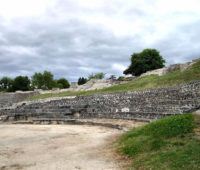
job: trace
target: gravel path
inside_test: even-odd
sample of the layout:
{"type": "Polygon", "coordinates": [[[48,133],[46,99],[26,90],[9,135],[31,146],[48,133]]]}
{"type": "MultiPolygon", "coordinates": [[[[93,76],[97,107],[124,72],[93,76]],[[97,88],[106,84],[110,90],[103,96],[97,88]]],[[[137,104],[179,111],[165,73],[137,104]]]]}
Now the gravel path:
{"type": "Polygon", "coordinates": [[[72,125],[7,125],[3,124],[5,125],[0,125],[0,170],[17,170],[21,169],[32,170],[91,170],[119,170],[119,164],[115,161],[114,154],[108,147],[110,140],[115,138],[122,132],[118,130],[114,129],[96,126],[72,125]]]}

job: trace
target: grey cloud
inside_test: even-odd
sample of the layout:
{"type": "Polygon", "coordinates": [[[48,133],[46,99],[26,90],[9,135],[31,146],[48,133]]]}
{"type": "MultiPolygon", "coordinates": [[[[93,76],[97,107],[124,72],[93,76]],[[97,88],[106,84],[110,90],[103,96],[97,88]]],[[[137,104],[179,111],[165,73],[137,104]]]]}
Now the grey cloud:
{"type": "MultiPolygon", "coordinates": [[[[90,14],[101,12],[110,17],[116,13],[117,6],[120,7],[118,3],[114,6],[110,8],[104,6],[96,11],[92,10],[77,8],[73,1],[68,1],[68,5],[63,1],[57,4],[56,10],[51,10],[47,12],[45,16],[41,17],[18,18],[12,21],[10,25],[5,25],[4,22],[0,22],[0,76],[16,76],[22,74],[26,74],[30,77],[35,72],[43,72],[45,69],[51,71],[55,76],[55,78],[65,77],[71,81],[77,81],[78,77],[83,76],[87,76],[92,73],[101,72],[106,72],[108,77],[110,74],[121,75],[122,71],[113,67],[113,63],[123,66],[128,66],[130,61],[130,55],[134,52],[139,52],[146,48],[154,48],[158,49],[167,61],[167,65],[178,62],[183,62],[200,57],[199,47],[200,37],[199,39],[200,22],[188,23],[183,24],[176,27],[164,37],[160,37],[156,42],[149,43],[145,42],[145,33],[152,33],[156,34],[154,23],[150,21],[140,29],[144,32],[139,32],[135,34],[117,35],[113,33],[110,29],[100,24],[92,24],[84,21],[79,15],[83,13],[90,14]],[[67,16],[72,14],[75,10],[75,17],[67,16]],[[63,17],[58,17],[58,13],[63,17]]],[[[122,15],[134,15],[134,17],[144,17],[150,18],[144,11],[136,7],[128,7],[122,15]]]]}
{"type": "Polygon", "coordinates": [[[199,52],[200,44],[200,36],[199,38],[200,32],[200,20],[192,23],[187,24],[183,24],[179,26],[174,30],[168,34],[168,35],[152,45],[155,48],[159,49],[162,53],[162,54],[166,59],[168,64],[171,64],[179,62],[180,63],[187,62],[200,57],[200,50],[199,52]]]}
{"type": "Polygon", "coordinates": [[[71,20],[71,21],[56,25],[46,24],[36,22],[28,23],[28,26],[24,25],[23,30],[17,30],[1,29],[4,31],[3,35],[7,42],[0,45],[1,58],[5,60],[1,64],[1,72],[8,73],[15,72],[16,75],[22,73],[22,70],[26,70],[29,76],[38,71],[49,70],[53,72],[56,78],[60,77],[60,76],[68,78],[72,81],[75,81],[74,77],[78,78],[80,76],[86,76],[91,73],[105,71],[109,74],[115,74],[117,70],[112,70],[111,66],[113,62],[118,62],[121,64],[127,64],[128,60],[125,58],[129,56],[129,43],[138,43],[129,37],[117,37],[111,32],[103,28],[98,28],[95,26],[91,25],[75,20],[76,21],[71,20]],[[26,49],[31,49],[35,52],[31,55],[14,53],[10,51],[4,50],[14,47],[12,46],[22,47],[26,49]],[[13,62],[9,62],[11,58],[13,62]],[[68,76],[72,76],[71,80],[68,76]]]}

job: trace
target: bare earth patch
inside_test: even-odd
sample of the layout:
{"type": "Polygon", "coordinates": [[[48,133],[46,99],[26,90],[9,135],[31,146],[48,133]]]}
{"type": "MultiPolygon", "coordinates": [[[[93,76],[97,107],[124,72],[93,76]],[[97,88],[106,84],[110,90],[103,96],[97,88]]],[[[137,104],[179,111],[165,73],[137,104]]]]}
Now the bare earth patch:
{"type": "Polygon", "coordinates": [[[79,169],[86,170],[116,170],[120,169],[119,159],[115,159],[115,154],[109,146],[112,141],[117,138],[118,135],[122,133],[121,131],[115,129],[97,126],[75,125],[5,125],[0,125],[0,170],[10,170],[26,169],[31,170],[36,169],[41,170],[75,170],[79,169]]]}

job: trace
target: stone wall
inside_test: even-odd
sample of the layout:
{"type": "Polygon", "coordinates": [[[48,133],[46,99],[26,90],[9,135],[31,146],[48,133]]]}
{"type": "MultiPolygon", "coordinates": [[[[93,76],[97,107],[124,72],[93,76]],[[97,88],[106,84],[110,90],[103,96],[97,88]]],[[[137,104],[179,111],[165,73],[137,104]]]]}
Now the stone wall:
{"type": "Polygon", "coordinates": [[[10,117],[14,117],[15,119],[28,118],[42,119],[46,118],[51,119],[60,119],[93,118],[101,118],[124,119],[142,119],[147,120],[158,119],[175,114],[180,114],[186,112],[191,112],[196,110],[200,108],[200,81],[193,81],[191,82],[176,86],[162,88],[152,89],[137,91],[132,91],[116,93],[104,94],[99,94],[87,96],[82,96],[63,98],[40,100],[39,101],[23,102],[11,108],[3,109],[0,110],[0,115],[6,115],[10,117]]]}
{"type": "Polygon", "coordinates": [[[146,73],[141,74],[140,78],[141,77],[152,75],[155,75],[162,76],[167,74],[168,73],[175,71],[181,71],[181,72],[186,70],[194,64],[200,61],[200,59],[196,59],[196,60],[191,61],[193,62],[189,62],[182,64],[174,64],[167,67],[162,68],[146,72],[146,73]]]}
{"type": "Polygon", "coordinates": [[[29,97],[31,97],[37,94],[39,94],[39,92],[32,92],[28,91],[30,92],[23,92],[7,93],[0,93],[0,108],[3,107],[11,106],[12,104],[23,101],[24,100],[29,97]]]}
{"type": "Polygon", "coordinates": [[[70,88],[65,89],[61,89],[45,90],[37,90],[41,93],[39,94],[55,93],[58,93],[70,91],[87,91],[101,89],[109,87],[115,85],[123,84],[129,82],[127,81],[108,80],[96,79],[92,79],[90,80],[86,83],[82,85],[78,85],[76,82],[72,82],[70,85],[70,88]]]}

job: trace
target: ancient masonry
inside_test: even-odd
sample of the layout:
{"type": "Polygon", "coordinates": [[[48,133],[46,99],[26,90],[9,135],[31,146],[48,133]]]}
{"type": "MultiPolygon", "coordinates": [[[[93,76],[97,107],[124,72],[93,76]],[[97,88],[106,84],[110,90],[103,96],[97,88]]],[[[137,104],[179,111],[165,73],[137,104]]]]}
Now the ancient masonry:
{"type": "Polygon", "coordinates": [[[179,114],[187,112],[192,112],[200,108],[200,81],[194,81],[176,86],[136,91],[132,91],[116,93],[104,94],[98,94],[87,96],[68,97],[62,98],[50,99],[26,102],[22,102],[12,106],[13,107],[1,108],[0,111],[0,116],[7,120],[12,119],[16,120],[25,119],[33,119],[37,120],[44,119],[72,119],[95,118],[127,119],[134,120],[153,120],[176,114],[179,114]]]}
{"type": "Polygon", "coordinates": [[[38,94],[40,93],[35,91],[33,92],[23,92],[19,91],[21,92],[11,93],[0,93],[0,108],[3,107],[11,106],[13,103],[17,103],[22,101],[25,100],[25,99],[33,96],[38,94]]]}

